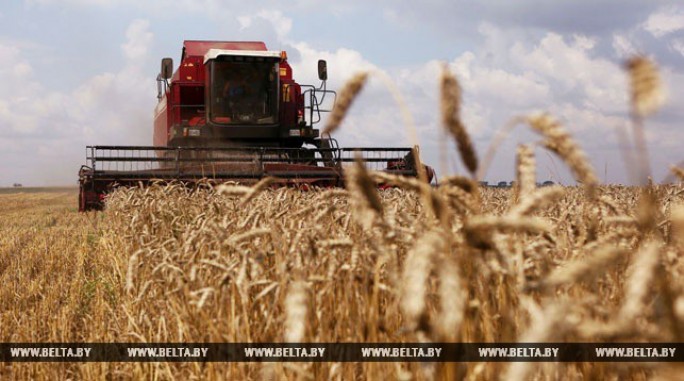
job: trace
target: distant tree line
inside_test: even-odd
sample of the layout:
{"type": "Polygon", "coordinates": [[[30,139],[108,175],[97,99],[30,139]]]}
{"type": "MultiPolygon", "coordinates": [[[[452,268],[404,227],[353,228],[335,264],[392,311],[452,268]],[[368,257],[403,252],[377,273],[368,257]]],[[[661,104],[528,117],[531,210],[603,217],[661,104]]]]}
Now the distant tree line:
{"type": "MultiPolygon", "coordinates": [[[[501,181],[495,184],[494,183],[490,184],[489,183],[488,181],[480,181],[480,185],[483,186],[491,187],[504,188],[509,188],[515,186],[515,182],[513,181],[508,182],[504,181],[501,181]]],[[[547,186],[551,186],[555,184],[553,181],[545,181],[545,182],[535,184],[539,187],[547,186]]]]}

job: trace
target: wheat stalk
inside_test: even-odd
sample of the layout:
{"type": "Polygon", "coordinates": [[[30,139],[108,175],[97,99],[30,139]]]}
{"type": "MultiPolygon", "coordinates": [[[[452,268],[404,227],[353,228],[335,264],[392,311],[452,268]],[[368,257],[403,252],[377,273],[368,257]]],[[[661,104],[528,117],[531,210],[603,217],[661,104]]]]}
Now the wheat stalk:
{"type": "Polygon", "coordinates": [[[383,212],[383,208],[382,203],[378,194],[377,187],[359,156],[357,155],[354,165],[345,169],[345,182],[355,208],[356,214],[363,226],[368,227],[375,221],[382,218],[383,212]]]}
{"type": "Polygon", "coordinates": [[[461,119],[461,90],[456,78],[450,71],[445,64],[442,69],[441,84],[441,109],[442,121],[445,128],[455,139],[461,158],[465,166],[473,176],[478,169],[478,161],[474,147],[464,126],[461,119]]]}
{"type": "Polygon", "coordinates": [[[478,188],[478,184],[470,178],[465,177],[455,175],[457,176],[447,176],[443,177],[440,181],[440,186],[454,186],[460,188],[466,192],[471,194],[476,192],[478,188]]]}
{"type": "Polygon", "coordinates": [[[442,341],[456,341],[460,336],[459,331],[463,322],[467,298],[467,294],[461,283],[461,277],[459,269],[453,259],[449,256],[447,251],[442,253],[442,257],[438,264],[437,274],[439,279],[439,287],[438,291],[440,303],[440,309],[436,321],[436,330],[442,341]]]}
{"type": "Polygon", "coordinates": [[[325,127],[323,130],[322,135],[327,135],[331,134],[338,129],[355,99],[363,88],[367,80],[368,76],[368,72],[361,72],[356,74],[348,81],[345,84],[340,91],[334,108],[328,119],[325,127]]]}
{"type": "Polygon", "coordinates": [[[605,246],[597,249],[588,255],[577,259],[567,264],[553,270],[539,285],[543,288],[569,284],[590,279],[596,275],[604,273],[606,268],[610,265],[616,262],[619,258],[624,257],[626,253],[624,249],[609,246],[605,246]]]}
{"type": "Polygon", "coordinates": [[[656,269],[660,259],[660,244],[653,241],[649,241],[644,243],[642,247],[638,252],[634,254],[632,265],[628,268],[624,302],[619,313],[619,319],[626,323],[633,323],[635,318],[643,313],[648,298],[650,287],[654,280],[656,269]]]}
{"type": "Polygon", "coordinates": [[[301,281],[293,281],[290,286],[285,301],[285,329],[284,338],[285,342],[302,342],[305,336],[307,315],[307,306],[308,300],[306,283],[301,281]]]}
{"type": "Polygon", "coordinates": [[[253,199],[261,192],[275,182],[276,178],[268,176],[262,179],[249,190],[242,198],[239,205],[243,206],[253,199]]]}
{"type": "Polygon", "coordinates": [[[565,190],[561,187],[555,186],[553,187],[542,188],[536,190],[531,193],[515,206],[511,208],[509,215],[515,217],[528,216],[536,211],[540,210],[557,201],[565,195],[565,190]]]}
{"type": "Polygon", "coordinates": [[[674,166],[672,166],[671,165],[670,170],[680,181],[684,181],[684,169],[674,166]]]}
{"type": "Polygon", "coordinates": [[[665,95],[659,73],[655,64],[649,59],[643,56],[636,56],[629,59],[625,64],[626,69],[628,70],[630,83],[632,111],[637,115],[642,118],[653,113],[664,103],[665,95]]]}
{"type": "Polygon", "coordinates": [[[428,279],[433,266],[433,261],[438,257],[444,253],[446,249],[445,242],[442,235],[436,232],[429,232],[418,240],[407,256],[401,279],[402,288],[401,295],[401,308],[409,327],[414,330],[418,328],[421,319],[426,310],[426,295],[428,288],[428,279]]]}
{"type": "Polygon", "coordinates": [[[533,193],[536,188],[536,167],[533,149],[530,145],[519,145],[517,150],[516,179],[516,184],[520,200],[524,200],[533,193]]]}
{"type": "Polygon", "coordinates": [[[591,188],[598,184],[598,179],[594,171],[585,154],[557,120],[547,114],[538,114],[527,117],[527,121],[532,129],[543,135],[546,139],[545,146],[552,151],[560,156],[568,165],[577,179],[584,185],[591,188]]]}

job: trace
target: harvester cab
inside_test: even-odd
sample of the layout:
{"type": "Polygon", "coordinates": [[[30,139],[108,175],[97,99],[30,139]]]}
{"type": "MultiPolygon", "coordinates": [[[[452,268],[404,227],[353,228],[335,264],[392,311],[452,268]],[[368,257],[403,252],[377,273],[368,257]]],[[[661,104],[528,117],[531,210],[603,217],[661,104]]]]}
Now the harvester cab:
{"type": "Polygon", "coordinates": [[[322,120],[322,114],[332,111],[337,92],[327,89],[328,70],[326,61],[318,60],[318,77],[321,82],[318,86],[296,83],[285,51],[269,51],[262,42],[185,41],[179,66],[174,72],[172,58],[162,58],[158,82],[158,103],[154,112],[153,146],[86,146],[87,163],[79,171],[80,193],[80,210],[101,209],[105,195],[117,186],[134,186],[159,180],[168,181],[175,180],[190,184],[208,180],[218,182],[230,180],[250,184],[266,176],[276,177],[278,184],[302,186],[343,186],[343,168],[353,161],[356,151],[368,168],[416,176],[410,148],[341,148],[331,136],[322,137],[315,125],[322,120]]]}
{"type": "Polygon", "coordinates": [[[324,61],[319,62],[319,78],[323,79],[320,87],[301,85],[295,82],[285,51],[268,51],[263,43],[249,42],[224,43],[216,42],[186,41],[178,70],[171,75],[172,58],[163,58],[159,77],[158,96],[160,106],[155,116],[154,146],[197,146],[212,147],[228,145],[298,148],[306,144],[320,147],[321,143],[318,130],[312,127],[320,120],[321,113],[331,111],[320,106],[327,95],[334,102],[335,92],[326,89],[327,65],[324,61]],[[170,114],[163,106],[175,108],[170,114]]]}

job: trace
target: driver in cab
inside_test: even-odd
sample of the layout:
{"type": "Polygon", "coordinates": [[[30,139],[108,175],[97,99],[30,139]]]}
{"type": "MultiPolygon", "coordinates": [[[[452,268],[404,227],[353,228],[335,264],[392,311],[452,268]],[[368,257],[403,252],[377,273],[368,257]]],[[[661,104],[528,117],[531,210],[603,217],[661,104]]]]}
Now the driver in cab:
{"type": "Polygon", "coordinates": [[[254,97],[257,91],[255,86],[259,85],[255,81],[255,73],[249,70],[241,70],[235,72],[227,78],[222,91],[226,107],[227,115],[233,118],[240,117],[235,114],[250,114],[255,110],[249,110],[250,99],[254,97]]]}

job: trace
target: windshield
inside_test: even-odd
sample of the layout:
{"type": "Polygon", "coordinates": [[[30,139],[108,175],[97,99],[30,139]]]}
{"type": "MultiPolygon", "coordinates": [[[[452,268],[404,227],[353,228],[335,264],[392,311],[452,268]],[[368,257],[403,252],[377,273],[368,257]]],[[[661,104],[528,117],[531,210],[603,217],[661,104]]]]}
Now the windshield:
{"type": "Polygon", "coordinates": [[[210,118],[213,122],[223,124],[272,124],[277,122],[277,92],[278,88],[277,77],[277,64],[272,62],[244,61],[217,61],[211,62],[211,77],[212,81],[211,94],[212,105],[210,118]]]}

